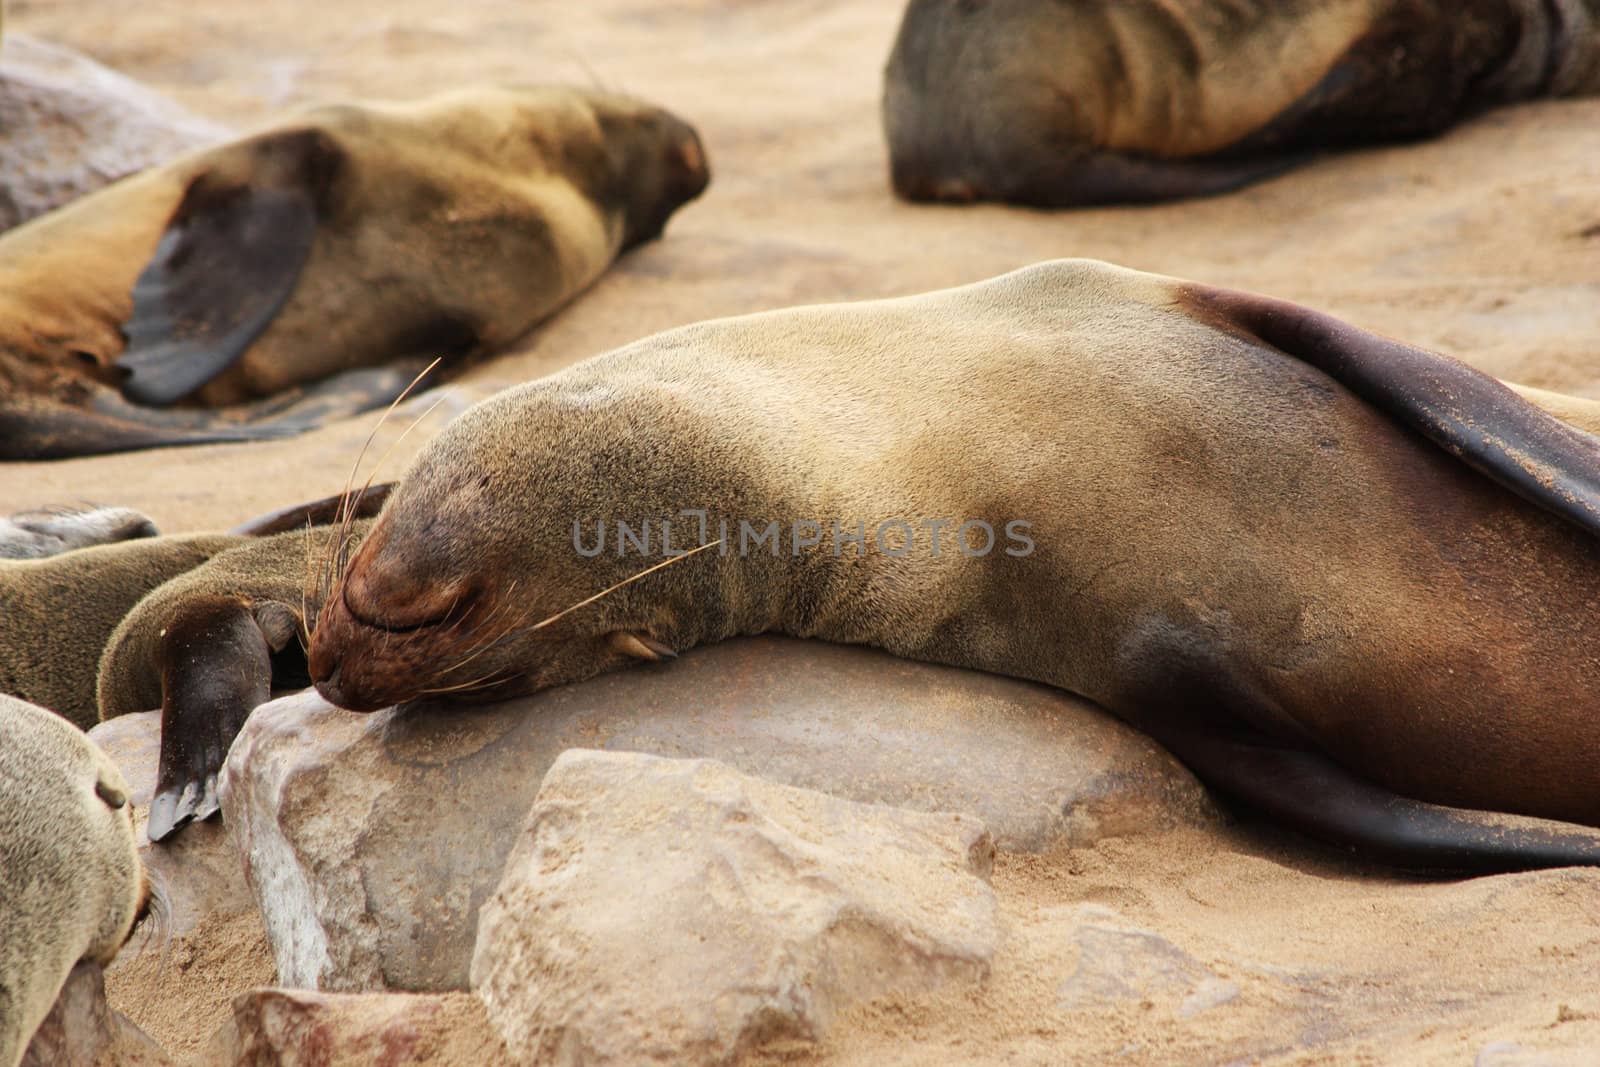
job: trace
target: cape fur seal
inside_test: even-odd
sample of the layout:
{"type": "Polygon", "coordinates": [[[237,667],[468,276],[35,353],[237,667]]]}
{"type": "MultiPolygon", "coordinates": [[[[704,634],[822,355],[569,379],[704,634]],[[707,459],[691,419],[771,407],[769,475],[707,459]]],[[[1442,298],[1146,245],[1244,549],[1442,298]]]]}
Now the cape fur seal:
{"type": "Polygon", "coordinates": [[[1377,860],[1455,870],[1600,863],[1600,834],[1495,812],[1600,826],[1600,714],[1591,682],[1599,665],[1600,441],[1557,420],[1476,370],[1291,304],[1085,261],[1061,261],[924,297],[787,310],[695,325],[647,339],[488,399],[454,420],[416,458],[340,578],[311,635],[309,671],[327,700],[365,711],[435,693],[489,697],[557,685],[738,634],[774,632],[876,646],[907,657],[1037,680],[1089,697],[1163,742],[1221,795],[1377,860]],[[653,525],[648,552],[592,551],[598,521],[653,525]],[[974,522],[997,532],[1023,522],[1032,548],[984,537],[974,522]],[[780,541],[746,539],[770,519],[784,522],[780,541]],[[665,559],[662,542],[721,545],[665,559]],[[929,546],[942,522],[945,551],[929,546]]]}
{"type": "Polygon", "coordinates": [[[953,0],[910,0],[888,63],[883,103],[893,188],[912,200],[1001,200],[1045,207],[1160,200],[1219,193],[1275,173],[1330,147],[1427,137],[1483,109],[1536,97],[1600,93],[1600,9],[1593,0],[953,0]]]}
{"type": "MultiPolygon", "coordinates": [[[[244,523],[230,532],[151,537],[89,547],[42,559],[0,560],[0,691],[48,708],[86,730],[100,720],[96,689],[100,663],[112,635],[141,600],[168,581],[202,565],[215,556],[282,530],[297,530],[303,540],[307,524],[335,522],[342,497],[338,496],[279,510],[244,523]]],[[[382,485],[370,488],[355,509],[358,516],[373,514],[391,487],[382,485]]],[[[145,705],[120,710],[146,710],[160,705],[159,697],[145,705]]],[[[293,563],[304,573],[304,547],[293,563]]]]}
{"type": "Polygon", "coordinates": [[[433,356],[455,359],[504,346],[597,279],[620,252],[659,235],[670,216],[707,185],[709,170],[695,130],[661,108],[621,95],[567,87],[468,89],[413,103],[327,106],[113,185],[0,236],[0,459],[40,459],[163,445],[279,436],[395,398],[433,356]]]}
{"type": "Polygon", "coordinates": [[[107,964],[127,940],[150,892],[137,854],[128,786],[115,765],[78,729],[45,709],[0,695],[0,1067],[13,1067],[20,1062],[36,1029],[47,1016],[73,965],[85,960],[107,964]]]}

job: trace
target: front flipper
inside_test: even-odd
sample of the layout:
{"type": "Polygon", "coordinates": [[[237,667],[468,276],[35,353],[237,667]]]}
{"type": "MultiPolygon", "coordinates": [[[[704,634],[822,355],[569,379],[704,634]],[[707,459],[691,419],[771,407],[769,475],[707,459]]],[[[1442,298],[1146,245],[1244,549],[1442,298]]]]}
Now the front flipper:
{"type": "Polygon", "coordinates": [[[338,148],[320,131],[302,129],[265,135],[237,147],[236,153],[193,179],[132,292],[133,312],[123,327],[128,346],[115,365],[128,373],[121,390],[129,400],[154,407],[172,404],[229,369],[270,324],[294,290],[315,238],[320,204],[339,158],[338,148]]]}
{"type": "Polygon", "coordinates": [[[1600,866],[1600,832],[1581,826],[1547,820],[1448,807],[1404,798],[1357,776],[1317,752],[1186,732],[1164,733],[1159,739],[1209,787],[1236,803],[1311,836],[1393,866],[1435,872],[1488,873],[1568,866],[1600,866]]]}
{"type": "Polygon", "coordinates": [[[1453,358],[1371,333],[1323,313],[1271,297],[1186,283],[1180,287],[1179,302],[1205,321],[1274,348],[1323,372],[1399,424],[1411,428],[1496,483],[1594,535],[1600,535],[1600,441],[1536,406],[1501,382],[1453,358]]]}
{"type": "Polygon", "coordinates": [[[285,648],[296,637],[301,623],[290,607],[270,601],[251,606],[237,597],[213,596],[188,600],[165,628],[161,639],[162,727],[157,785],[146,832],[153,843],[164,840],[190,821],[206,819],[218,812],[217,779],[231,745],[252,710],[272,697],[272,654],[285,648]]]}

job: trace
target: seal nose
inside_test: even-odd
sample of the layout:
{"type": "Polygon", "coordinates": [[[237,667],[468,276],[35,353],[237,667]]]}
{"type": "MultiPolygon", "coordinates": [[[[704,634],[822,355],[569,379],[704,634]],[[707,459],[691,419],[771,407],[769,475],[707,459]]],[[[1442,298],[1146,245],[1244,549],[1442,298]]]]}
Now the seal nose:
{"type": "Polygon", "coordinates": [[[342,675],[342,663],[335,663],[327,676],[315,679],[315,688],[322,697],[335,705],[342,706],[343,695],[339,687],[342,675]]]}

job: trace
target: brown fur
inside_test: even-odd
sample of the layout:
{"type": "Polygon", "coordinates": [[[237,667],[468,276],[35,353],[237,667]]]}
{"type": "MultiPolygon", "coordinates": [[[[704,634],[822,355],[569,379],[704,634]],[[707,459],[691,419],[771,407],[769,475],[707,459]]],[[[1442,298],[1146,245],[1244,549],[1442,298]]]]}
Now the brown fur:
{"type": "Polygon", "coordinates": [[[46,1017],[71,968],[82,960],[107,964],[126,941],[148,892],[135,842],[128,786],[114,764],[78,729],[47,710],[0,695],[0,1067],[14,1067],[21,1059],[35,1030],[46,1017]]]}
{"type": "Polygon", "coordinates": [[[38,458],[303,429],[329,416],[389,399],[409,375],[350,378],[350,399],[332,385],[299,403],[241,408],[227,414],[155,409],[121,394],[143,380],[127,338],[164,374],[214,359],[218,365],[192,387],[165,382],[183,405],[217,408],[257,401],[351,370],[407,357],[466,356],[503,346],[593,282],[621,251],[658,235],[671,213],[702,190],[709,172],[695,131],[663,110],[626,97],[585,90],[549,87],[470,89],[414,103],[328,106],[114,185],[0,237],[0,458],[38,458]],[[233,302],[269,322],[231,364],[219,357],[236,315],[233,302]],[[195,245],[176,259],[162,251],[173,241],[195,245]],[[262,294],[289,285],[281,309],[262,294]],[[185,263],[204,264],[197,284],[185,274],[185,263]]]}
{"type": "Polygon", "coordinates": [[[1044,206],[1164,199],[1221,192],[1282,169],[1328,147],[1430,136],[1483,109],[1539,96],[1590,95],[1600,90],[1600,17],[1592,0],[1149,0],[911,0],[888,64],[883,109],[894,189],[907,199],[1000,199],[1044,206]]]}
{"type": "MultiPolygon", "coordinates": [[[[1335,780],[1341,814],[1364,820],[1399,798],[1600,825],[1600,718],[1591,681],[1600,665],[1600,561],[1593,487],[1579,493],[1547,459],[1583,457],[1574,477],[1587,477],[1600,442],[1550,419],[1476,371],[1296,308],[1085,261],[1061,261],[964,288],[899,300],[797,309],[701,324],[652,338],[496,396],[460,417],[422,451],[351,562],[311,638],[310,673],[329,700],[365,710],[441,691],[488,697],[574,681],[630,662],[631,634],[680,650],[739,634],[771,631],[881,647],[901,655],[1043,681],[1092,698],[1165,741],[1216,787],[1316,828],[1331,797],[1282,795],[1302,772],[1335,780]],[[883,551],[701,552],[537,629],[534,624],[660,560],[659,527],[651,556],[576,553],[573,522],[675,518],[687,507],[729,519],[855,521],[1027,520],[1036,549],[1030,556],[930,554],[927,539],[902,559],[883,551]],[[1534,477],[1530,504],[1377,409],[1420,397],[1423,411],[1459,416],[1468,442],[1556,442],[1476,464],[1534,477]],[[1357,394],[1316,367],[1328,355],[1355,354],[1380,379],[1357,394]],[[1262,755],[1298,761],[1294,774],[1258,771],[1262,755]],[[1423,394],[1444,379],[1444,407],[1423,394]],[[1567,502],[1573,523],[1550,513],[1567,502]]],[[[1520,851],[1530,839],[1502,833],[1514,856],[1423,855],[1432,864],[1600,862],[1594,839],[1557,835],[1551,851],[1520,851]]],[[[1470,816],[1413,804],[1409,812],[1459,829],[1470,816]]],[[[1404,860],[1416,850],[1382,830],[1364,837],[1404,860]]],[[[674,544],[697,544],[693,520],[683,520],[674,544]]]]}
{"type": "Polygon", "coordinates": [[[85,730],[98,721],[95,687],[96,669],[107,641],[127,613],[152,589],[246,539],[226,533],[141,539],[87,548],[39,560],[0,560],[0,691],[51,709],[85,730]]]}

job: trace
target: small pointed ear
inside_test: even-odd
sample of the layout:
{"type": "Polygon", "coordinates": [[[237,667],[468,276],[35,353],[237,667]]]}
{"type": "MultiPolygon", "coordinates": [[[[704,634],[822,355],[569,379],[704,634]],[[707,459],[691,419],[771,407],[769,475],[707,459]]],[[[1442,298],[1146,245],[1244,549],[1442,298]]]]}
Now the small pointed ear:
{"type": "Polygon", "coordinates": [[[275,601],[266,601],[254,605],[254,618],[271,652],[279,652],[294,640],[300,629],[300,618],[289,606],[275,601]]]}
{"type": "Polygon", "coordinates": [[[121,387],[128,400],[151,406],[170,405],[226,371],[269,326],[291,294],[312,247],[320,206],[342,159],[342,150],[321,130],[306,128],[271,133],[218,150],[217,163],[194,176],[132,291],[133,311],[122,329],[128,344],[115,364],[128,374],[121,387]]]}
{"type": "Polygon", "coordinates": [[[97,796],[113,810],[120,810],[128,804],[129,799],[125,791],[118,785],[101,776],[97,778],[95,789],[97,796]]]}
{"type": "Polygon", "coordinates": [[[655,662],[676,657],[677,653],[667,645],[647,635],[633,631],[618,631],[611,634],[610,643],[615,650],[629,656],[648,661],[655,662]]]}

